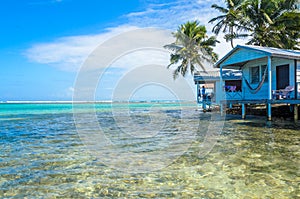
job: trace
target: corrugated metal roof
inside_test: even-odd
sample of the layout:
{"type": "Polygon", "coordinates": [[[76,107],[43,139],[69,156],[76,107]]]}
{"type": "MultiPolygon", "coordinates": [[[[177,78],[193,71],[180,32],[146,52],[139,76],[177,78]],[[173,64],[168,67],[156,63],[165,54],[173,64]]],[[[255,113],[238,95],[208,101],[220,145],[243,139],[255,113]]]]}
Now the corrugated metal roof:
{"type": "Polygon", "coordinates": [[[269,47],[256,46],[252,45],[237,45],[236,47],[229,52],[223,57],[218,61],[215,63],[214,67],[215,67],[219,68],[222,63],[239,49],[243,49],[252,51],[256,51],[262,53],[263,53],[267,56],[278,57],[291,59],[295,59],[300,60],[300,51],[296,50],[281,49],[277,48],[269,47]]]}
{"type": "MultiPolygon", "coordinates": [[[[201,71],[199,71],[195,73],[194,77],[194,81],[218,81],[220,78],[220,72],[216,71],[205,71],[207,72],[201,71]]],[[[225,80],[238,80],[242,79],[242,75],[241,71],[231,70],[223,70],[222,73],[222,79],[225,80]]]]}
{"type": "Polygon", "coordinates": [[[294,50],[282,49],[271,47],[264,47],[260,46],[248,45],[245,46],[239,45],[241,48],[258,50],[264,52],[268,53],[272,56],[286,56],[300,59],[300,51],[294,50]]]}
{"type": "Polygon", "coordinates": [[[195,76],[211,77],[219,77],[220,76],[220,72],[218,71],[205,71],[207,72],[201,71],[197,71],[195,74],[195,76]]]}

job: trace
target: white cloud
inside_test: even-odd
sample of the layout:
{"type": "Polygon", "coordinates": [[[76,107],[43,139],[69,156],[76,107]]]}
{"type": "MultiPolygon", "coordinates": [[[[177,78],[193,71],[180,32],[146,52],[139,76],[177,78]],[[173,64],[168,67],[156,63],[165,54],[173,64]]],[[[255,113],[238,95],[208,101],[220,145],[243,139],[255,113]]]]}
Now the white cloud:
{"type": "Polygon", "coordinates": [[[69,71],[77,71],[89,54],[99,45],[110,38],[121,33],[122,32],[131,30],[136,29],[136,27],[130,26],[119,26],[121,27],[111,28],[107,29],[104,33],[91,35],[84,35],[65,37],[59,38],[53,42],[41,43],[35,44],[25,52],[25,54],[29,60],[35,62],[43,64],[48,64],[56,67],[62,70],[69,71]]]}
{"type": "Polygon", "coordinates": [[[70,92],[74,92],[74,87],[69,87],[67,90],[70,92]]]}
{"type": "Polygon", "coordinates": [[[62,0],[35,0],[30,2],[27,4],[34,5],[46,5],[60,3],[64,1],[62,0]]]}
{"type": "Polygon", "coordinates": [[[149,7],[146,11],[138,12],[133,12],[128,14],[127,17],[137,17],[146,15],[151,14],[156,12],[154,9],[150,8],[149,7]]]}
{"type": "MultiPolygon", "coordinates": [[[[146,11],[142,12],[127,14],[130,24],[141,27],[145,27],[149,26],[154,27],[161,27],[175,31],[179,25],[192,20],[198,20],[201,24],[206,26],[209,35],[214,35],[211,31],[214,25],[213,23],[208,23],[210,19],[222,14],[210,7],[212,6],[210,5],[217,4],[225,7],[224,2],[217,0],[200,0],[196,1],[192,0],[178,0],[171,3],[163,4],[150,4],[146,11]]],[[[220,58],[226,54],[231,48],[230,44],[224,40],[224,35],[222,32],[217,38],[220,42],[215,48],[215,50],[219,55],[220,58]]],[[[246,40],[236,40],[233,44],[244,44],[246,40]]]]}
{"type": "Polygon", "coordinates": [[[74,90],[75,90],[73,86],[71,86],[66,89],[65,90],[65,97],[71,98],[73,96],[74,90]]]}
{"type": "Polygon", "coordinates": [[[161,27],[174,30],[181,24],[189,20],[193,20],[198,19],[202,24],[206,24],[217,12],[210,8],[213,3],[221,3],[217,0],[207,1],[208,0],[203,1],[185,0],[178,0],[171,3],[165,4],[149,4],[149,7],[144,12],[132,13],[128,14],[127,16],[130,24],[133,24],[142,27],[148,26],[161,27]]]}
{"type": "MultiPolygon", "coordinates": [[[[121,53],[129,47],[133,48],[138,45],[134,41],[123,44],[117,40],[117,35],[131,30],[135,30],[140,28],[153,27],[175,31],[180,24],[193,20],[198,20],[207,27],[208,33],[210,35],[213,24],[207,24],[210,19],[221,14],[211,8],[212,3],[220,4],[220,0],[177,0],[169,2],[150,0],[144,10],[130,13],[124,16],[128,21],[126,24],[121,24],[118,26],[109,28],[97,34],[81,35],[58,38],[52,41],[35,44],[24,52],[25,55],[30,61],[55,67],[61,70],[74,72],[79,70],[81,66],[85,66],[84,62],[88,60],[86,65],[90,65],[83,73],[82,87],[69,87],[64,90],[64,95],[69,97],[76,93],[83,93],[78,99],[86,99],[85,94],[87,93],[88,99],[92,99],[94,95],[88,95],[95,91],[91,82],[98,82],[98,88],[96,94],[96,99],[110,99],[113,93],[117,91],[129,90],[138,84],[142,82],[145,78],[154,79],[158,76],[163,76],[158,79],[170,87],[174,86],[172,78],[172,71],[166,70],[165,66],[169,63],[169,53],[153,49],[138,49],[127,54],[117,54],[121,53]],[[107,50],[101,52],[101,58],[97,53],[98,47],[105,42],[111,45],[107,50]],[[159,72],[138,67],[149,65],[155,68],[155,64],[163,67],[159,72]],[[105,70],[105,64],[114,59],[109,68],[99,80],[100,70],[105,70]],[[120,57],[113,57],[114,54],[121,55],[120,57]],[[116,37],[112,44],[110,39],[116,37]],[[99,74],[95,73],[97,69],[99,74]]],[[[152,33],[151,41],[147,40],[151,44],[157,43],[161,46],[168,43],[171,43],[174,39],[168,30],[163,34],[158,34],[153,37],[152,33]]],[[[230,44],[225,42],[222,34],[217,37],[220,42],[214,50],[222,57],[231,49],[230,44]]],[[[192,89],[194,87],[192,78],[189,74],[186,79],[192,89]]],[[[180,86],[183,80],[176,81],[180,86]]],[[[53,1],[59,2],[62,0],[54,0],[53,1]]],[[[190,89],[182,89],[187,91],[190,89]]],[[[243,44],[243,41],[238,42],[243,44]]]]}
{"type": "MultiPolygon", "coordinates": [[[[24,53],[30,61],[53,66],[66,71],[77,71],[86,59],[89,54],[98,46],[105,41],[121,33],[141,27],[157,27],[175,31],[179,25],[189,20],[199,20],[201,24],[206,25],[209,35],[211,35],[210,31],[214,24],[208,24],[209,19],[220,14],[210,7],[213,3],[220,4],[220,0],[200,0],[196,1],[192,0],[178,0],[176,1],[162,3],[155,1],[149,1],[145,9],[139,12],[134,12],[130,13],[125,16],[128,20],[129,23],[107,29],[102,33],[90,35],[82,35],[59,38],[53,41],[35,44],[24,53]]],[[[221,57],[225,55],[231,48],[229,44],[225,42],[222,34],[218,38],[221,43],[216,46],[215,50],[219,55],[221,57]]],[[[135,60],[139,61],[145,58],[141,54],[140,58],[136,57],[130,61],[135,60]]],[[[244,43],[242,40],[238,43],[244,43]]],[[[59,2],[62,0],[57,0],[55,1],[59,2]]],[[[124,63],[123,66],[128,64],[124,63]]]]}

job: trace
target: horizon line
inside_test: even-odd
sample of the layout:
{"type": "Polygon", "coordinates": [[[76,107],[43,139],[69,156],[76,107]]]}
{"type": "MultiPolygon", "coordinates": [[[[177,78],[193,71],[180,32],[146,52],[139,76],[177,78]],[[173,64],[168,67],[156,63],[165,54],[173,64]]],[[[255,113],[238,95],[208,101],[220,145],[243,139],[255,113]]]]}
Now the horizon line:
{"type": "Polygon", "coordinates": [[[109,100],[100,100],[90,101],[86,101],[60,100],[7,100],[5,101],[0,101],[0,104],[30,104],[34,103],[39,104],[55,104],[64,103],[69,104],[74,103],[78,104],[85,103],[144,103],[163,102],[167,103],[178,102],[192,102],[196,103],[196,100],[128,100],[119,100],[115,101],[109,100]]]}

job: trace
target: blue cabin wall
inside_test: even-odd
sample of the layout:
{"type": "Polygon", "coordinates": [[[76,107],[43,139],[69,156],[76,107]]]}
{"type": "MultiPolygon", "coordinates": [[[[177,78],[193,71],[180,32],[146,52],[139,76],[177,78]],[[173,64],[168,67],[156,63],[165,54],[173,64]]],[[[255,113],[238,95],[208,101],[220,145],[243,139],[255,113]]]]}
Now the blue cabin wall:
{"type": "MultiPolygon", "coordinates": [[[[282,65],[288,64],[289,66],[289,84],[291,85],[295,85],[295,62],[294,60],[279,58],[273,58],[271,59],[272,81],[272,90],[276,90],[276,82],[277,84],[276,75],[276,67],[282,65]]],[[[243,99],[249,100],[256,99],[268,99],[269,92],[268,87],[268,80],[266,80],[260,90],[256,93],[255,94],[251,93],[249,88],[244,81],[242,82],[243,94],[243,99]]],[[[255,66],[259,66],[266,65],[268,61],[266,57],[264,58],[258,59],[251,61],[244,65],[242,69],[244,78],[246,78],[250,84],[250,68],[255,66]]],[[[255,84],[251,84],[252,88],[256,88],[260,82],[261,80],[263,71],[260,70],[259,81],[259,82],[255,84]]],[[[298,61],[298,64],[297,69],[298,67],[299,81],[300,79],[300,65],[298,61]]]]}
{"type": "Polygon", "coordinates": [[[300,60],[296,61],[297,67],[296,79],[297,85],[297,96],[299,100],[300,98],[300,61],[298,61],[300,60]]]}
{"type": "MultiPolygon", "coordinates": [[[[268,81],[265,81],[263,85],[259,91],[257,93],[253,94],[250,92],[250,89],[243,80],[242,84],[243,90],[243,98],[246,99],[268,99],[268,81]]],[[[243,68],[243,75],[248,81],[250,83],[250,68],[253,67],[257,66],[266,65],[267,63],[267,58],[262,58],[264,59],[255,60],[247,63],[243,68]]],[[[253,88],[256,88],[258,85],[258,83],[254,84],[251,84],[252,89],[253,88]]],[[[261,79],[261,74],[260,76],[259,83],[261,79]]]]}
{"type": "Polygon", "coordinates": [[[300,80],[300,61],[295,62],[297,63],[297,81],[299,84],[300,80]]]}

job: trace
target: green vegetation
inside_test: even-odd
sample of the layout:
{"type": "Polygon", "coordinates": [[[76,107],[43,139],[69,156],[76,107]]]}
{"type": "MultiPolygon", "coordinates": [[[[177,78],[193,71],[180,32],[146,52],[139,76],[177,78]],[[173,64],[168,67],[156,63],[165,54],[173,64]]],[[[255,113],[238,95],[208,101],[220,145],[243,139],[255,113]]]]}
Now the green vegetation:
{"type": "Polygon", "coordinates": [[[205,26],[201,25],[196,21],[192,21],[181,25],[178,29],[173,35],[176,38],[176,42],[163,46],[167,49],[171,50],[173,53],[171,54],[170,63],[168,66],[169,69],[172,65],[176,65],[178,67],[174,71],[173,75],[174,79],[180,74],[185,76],[189,69],[192,75],[196,67],[196,65],[200,66],[205,71],[203,64],[204,61],[212,62],[217,60],[217,54],[213,52],[212,46],[216,46],[215,45],[217,41],[214,36],[210,37],[207,36],[207,32],[205,26]]]}
{"type": "MultiPolygon", "coordinates": [[[[225,7],[215,4],[210,6],[223,14],[210,20],[209,23],[216,23],[211,31],[217,35],[223,31],[225,40],[231,43],[232,48],[234,48],[233,40],[240,38],[249,38],[247,45],[256,45],[260,46],[299,50],[300,48],[300,13],[297,7],[297,0],[225,0],[225,7]]],[[[185,76],[188,70],[193,74],[197,65],[205,71],[203,64],[205,61],[214,62],[218,59],[218,55],[212,51],[217,42],[215,35],[208,38],[205,26],[199,25],[199,21],[192,21],[179,26],[178,30],[173,35],[176,40],[174,43],[163,46],[172,51],[170,58],[169,68],[173,65],[177,67],[174,72],[174,79],[180,74],[185,76]]]]}
{"type": "Polygon", "coordinates": [[[213,32],[218,35],[221,30],[225,33],[225,41],[231,41],[231,46],[233,47],[233,39],[244,37],[250,37],[250,40],[246,44],[256,45],[270,47],[274,47],[288,49],[299,49],[300,27],[300,13],[296,6],[297,0],[225,0],[226,8],[213,4],[212,8],[216,9],[223,14],[210,20],[211,23],[217,23],[213,28],[213,32]]]}
{"type": "Polygon", "coordinates": [[[242,27],[239,21],[242,17],[242,4],[243,0],[226,0],[226,8],[224,8],[215,4],[212,5],[212,8],[216,9],[223,14],[210,20],[209,23],[217,22],[217,24],[213,27],[212,31],[216,34],[218,35],[219,34],[221,30],[226,35],[224,37],[227,43],[229,40],[231,43],[232,49],[234,46],[233,41],[234,39],[247,36],[248,35],[242,34],[238,34],[239,30],[243,29],[243,25],[242,27]]]}

